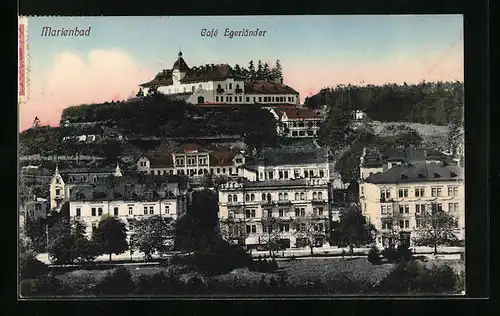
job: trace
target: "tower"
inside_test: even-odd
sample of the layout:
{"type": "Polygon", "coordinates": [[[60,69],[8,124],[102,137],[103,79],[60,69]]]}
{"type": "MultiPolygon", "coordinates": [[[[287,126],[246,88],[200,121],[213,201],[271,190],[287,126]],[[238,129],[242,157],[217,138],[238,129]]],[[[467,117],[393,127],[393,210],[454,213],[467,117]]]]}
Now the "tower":
{"type": "Polygon", "coordinates": [[[122,177],[123,175],[120,168],[119,163],[117,163],[117,164],[114,175],[116,177],[122,177]]]}
{"type": "Polygon", "coordinates": [[[36,116],[33,122],[33,128],[36,128],[40,126],[40,121],[38,117],[36,116]]]}
{"type": "Polygon", "coordinates": [[[182,80],[186,74],[186,73],[189,69],[189,67],[184,60],[182,56],[183,56],[182,51],[179,51],[178,56],[178,58],[174,64],[172,68],[172,77],[174,85],[179,84],[180,84],[180,80],[182,80]]]}

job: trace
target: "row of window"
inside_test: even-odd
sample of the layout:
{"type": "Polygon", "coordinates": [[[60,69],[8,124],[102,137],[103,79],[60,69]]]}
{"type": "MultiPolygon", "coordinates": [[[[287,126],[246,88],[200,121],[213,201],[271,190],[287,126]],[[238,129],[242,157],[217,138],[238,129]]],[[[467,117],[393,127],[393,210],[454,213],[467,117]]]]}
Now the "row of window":
{"type": "MultiPolygon", "coordinates": [[[[280,208],[278,211],[278,217],[290,217],[290,209],[288,208],[280,208]]],[[[295,208],[294,211],[295,217],[305,217],[305,208],[295,208]]],[[[321,216],[325,215],[324,208],[320,207],[316,207],[318,208],[313,208],[313,215],[317,216],[321,216]]],[[[245,210],[245,217],[248,218],[256,218],[256,210],[252,209],[247,209],[249,210],[245,210]]],[[[272,217],[273,213],[271,212],[273,211],[263,210],[263,218],[268,217],[272,217]]],[[[230,210],[229,214],[229,218],[234,218],[234,212],[230,210]]]]}
{"type": "MultiPolygon", "coordinates": [[[[442,187],[431,187],[431,197],[442,197],[442,187]]],[[[426,197],[426,192],[425,187],[419,187],[415,188],[414,195],[416,197],[426,197]]],[[[386,200],[391,198],[391,191],[383,188],[380,192],[380,196],[381,200],[386,200]]],[[[458,186],[448,186],[447,190],[448,196],[458,196],[458,186]]],[[[409,189],[405,188],[400,188],[402,189],[398,189],[398,198],[404,198],[409,196],[409,189]]],[[[361,192],[363,195],[363,187],[361,192]]]]}
{"type": "MultiPolygon", "coordinates": [[[[427,204],[415,204],[415,214],[420,214],[425,212],[427,204]]],[[[409,211],[410,207],[407,203],[403,205],[399,205],[398,207],[399,211],[399,214],[409,214],[409,211]]],[[[381,208],[381,214],[392,214],[392,206],[390,205],[382,205],[381,208]]],[[[459,208],[459,203],[448,203],[448,211],[451,212],[458,212],[459,208]]],[[[442,203],[434,203],[436,204],[431,204],[432,206],[440,210],[442,210],[442,203]]]]}
{"type": "MultiPolygon", "coordinates": [[[[320,121],[308,121],[307,123],[303,121],[297,121],[299,122],[294,121],[290,123],[289,127],[315,127],[320,125],[320,121]]],[[[289,126],[287,125],[288,124],[284,124],[285,129],[287,127],[289,126]]]]}
{"type": "MultiPolygon", "coordinates": [[[[398,225],[400,229],[406,229],[410,228],[410,221],[408,220],[399,220],[398,223],[400,225],[398,225]]],[[[382,229],[392,229],[394,223],[391,221],[382,221],[382,229]]],[[[416,218],[415,225],[416,228],[420,228],[424,226],[423,225],[422,219],[416,218]]],[[[458,220],[457,222],[455,219],[454,224],[454,226],[457,227],[459,226],[458,220]]]]}
{"type": "MultiPolygon", "coordinates": [[[[323,223],[319,223],[312,226],[312,227],[314,231],[319,232],[324,232],[326,227],[323,223]]],[[[253,225],[246,225],[246,233],[249,234],[253,233],[257,233],[257,225],[251,224],[253,225]]],[[[279,230],[279,232],[289,232],[290,230],[290,224],[281,224],[277,227],[279,230]]],[[[262,228],[262,232],[264,233],[273,232],[273,226],[269,225],[263,225],[262,228]]],[[[305,223],[302,223],[298,228],[299,231],[305,231],[306,227],[305,223]]]]}
{"type": "MultiPolygon", "coordinates": [[[[281,97],[268,96],[270,97],[253,97],[253,102],[255,103],[259,102],[260,103],[265,103],[286,102],[294,102],[294,97],[285,97],[279,96],[281,97]]],[[[226,95],[225,100],[223,96],[216,96],[215,98],[215,102],[227,102],[233,102],[233,97],[231,96],[227,96],[226,95]]],[[[243,97],[241,96],[234,96],[234,102],[243,102],[243,97]]],[[[247,96],[246,98],[245,96],[245,102],[249,103],[251,102],[251,98],[247,96]]]]}
{"type": "MultiPolygon", "coordinates": [[[[215,170],[217,175],[221,173],[226,174],[226,172],[229,174],[233,174],[233,168],[231,167],[227,169],[225,168],[219,168],[213,169],[215,168],[205,169],[191,169],[187,170],[187,173],[184,169],[176,170],[168,170],[170,171],[164,170],[155,170],[150,170],[150,174],[152,175],[156,174],[157,175],[161,175],[161,174],[165,175],[169,174],[171,175],[175,174],[180,175],[185,175],[187,174],[191,176],[198,175],[210,174],[214,174],[215,170]]],[[[238,166],[236,169],[235,167],[235,172],[238,173],[240,169],[238,166]]],[[[142,172],[146,173],[146,170],[142,172]]]]}
{"type": "MultiPolygon", "coordinates": [[[[103,208],[101,207],[95,207],[91,208],[91,216],[96,217],[94,216],[99,216],[99,217],[103,215],[103,208]]],[[[143,209],[143,214],[146,215],[151,215],[155,214],[154,206],[144,206],[143,209]]],[[[113,207],[113,216],[119,216],[119,207],[113,207]]],[[[164,214],[170,214],[170,206],[166,205],[164,207],[164,214]]],[[[81,217],[81,208],[76,208],[76,217],[81,217]]],[[[133,215],[133,208],[132,206],[128,206],[128,215],[133,215]]]]}
{"type": "MultiPolygon", "coordinates": [[[[272,196],[270,193],[266,194],[262,193],[261,197],[261,201],[273,201],[272,196]]],[[[288,193],[279,193],[278,196],[278,200],[281,201],[288,201],[289,199],[288,193]]],[[[238,195],[236,194],[230,194],[227,198],[228,203],[229,202],[238,202],[238,195]]],[[[303,192],[299,193],[295,193],[295,200],[306,200],[306,194],[303,192]]],[[[312,197],[313,195],[313,200],[315,200],[319,199],[319,200],[323,199],[323,192],[313,192],[312,197]]],[[[255,201],[255,194],[251,193],[253,194],[245,194],[245,201],[248,202],[255,201]]]]}
{"type": "Polygon", "coordinates": [[[317,135],[317,131],[314,131],[310,130],[306,131],[300,130],[302,131],[291,131],[289,134],[293,137],[298,137],[313,136],[317,135]]]}
{"type": "MultiPolygon", "coordinates": [[[[304,170],[304,176],[305,178],[314,177],[318,175],[321,179],[322,178],[326,175],[325,174],[324,170],[318,170],[320,171],[316,174],[315,170],[304,170]]],[[[270,171],[263,173],[262,171],[260,174],[260,178],[264,180],[264,176],[267,176],[266,180],[267,179],[274,179],[275,171],[270,171]]],[[[289,179],[289,171],[287,170],[279,170],[278,173],[278,179],[289,179]]],[[[298,170],[294,170],[294,178],[299,178],[300,176],[300,171],[298,170]]]]}

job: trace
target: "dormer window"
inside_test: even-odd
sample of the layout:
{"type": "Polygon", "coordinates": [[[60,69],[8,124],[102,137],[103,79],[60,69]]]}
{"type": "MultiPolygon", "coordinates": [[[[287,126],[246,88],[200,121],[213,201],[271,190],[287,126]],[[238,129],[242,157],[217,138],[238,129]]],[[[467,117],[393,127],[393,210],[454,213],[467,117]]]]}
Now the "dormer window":
{"type": "Polygon", "coordinates": [[[459,176],[454,172],[450,172],[450,176],[453,178],[459,176]]]}
{"type": "Polygon", "coordinates": [[[442,176],[440,174],[436,173],[434,173],[434,178],[439,178],[442,176]]]}
{"type": "Polygon", "coordinates": [[[60,184],[60,179],[58,178],[56,178],[56,184],[60,184]]]}

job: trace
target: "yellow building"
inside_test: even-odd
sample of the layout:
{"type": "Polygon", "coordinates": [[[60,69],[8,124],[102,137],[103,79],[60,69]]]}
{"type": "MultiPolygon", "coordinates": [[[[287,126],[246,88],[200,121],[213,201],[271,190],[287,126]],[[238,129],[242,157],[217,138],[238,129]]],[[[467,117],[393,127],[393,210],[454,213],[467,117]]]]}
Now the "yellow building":
{"type": "Polygon", "coordinates": [[[374,225],[377,230],[376,242],[378,246],[386,246],[396,236],[403,242],[413,245],[413,239],[421,228],[420,214],[430,207],[437,207],[453,215],[456,220],[456,231],[459,241],[464,239],[465,228],[464,173],[461,167],[444,163],[428,163],[424,162],[417,164],[402,164],[394,166],[385,171],[375,172],[360,180],[359,198],[363,215],[374,225]]]}

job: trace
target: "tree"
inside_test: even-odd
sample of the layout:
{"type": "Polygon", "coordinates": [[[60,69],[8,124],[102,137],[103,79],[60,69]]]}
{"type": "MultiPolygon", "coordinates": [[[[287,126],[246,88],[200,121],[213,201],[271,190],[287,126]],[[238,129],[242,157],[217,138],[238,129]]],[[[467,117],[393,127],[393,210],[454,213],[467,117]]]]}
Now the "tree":
{"type": "Polygon", "coordinates": [[[263,67],[262,72],[263,79],[267,81],[271,81],[272,80],[271,75],[271,71],[269,66],[268,63],[264,63],[263,67]]]}
{"type": "Polygon", "coordinates": [[[238,75],[242,75],[242,70],[239,64],[236,64],[234,68],[234,72],[238,75]]]}
{"type": "Polygon", "coordinates": [[[367,223],[365,218],[362,214],[358,209],[348,209],[340,213],[340,220],[337,229],[340,239],[352,245],[358,245],[368,244],[372,243],[374,239],[375,229],[373,225],[369,223],[367,223]]]}
{"type": "Polygon", "coordinates": [[[228,218],[226,219],[220,220],[220,233],[222,238],[228,242],[236,240],[241,244],[243,244],[246,237],[246,226],[244,220],[239,220],[232,218],[228,218]]]}
{"type": "Polygon", "coordinates": [[[26,235],[33,244],[34,247],[37,252],[42,252],[46,250],[47,246],[47,237],[46,224],[44,219],[40,217],[35,219],[28,216],[25,219],[25,229],[26,235]]]}
{"type": "Polygon", "coordinates": [[[96,255],[95,246],[92,242],[86,235],[86,225],[82,222],[77,220],[73,220],[73,226],[72,235],[75,248],[76,259],[82,262],[85,262],[94,260],[96,255]]]}
{"type": "Polygon", "coordinates": [[[270,256],[274,257],[274,252],[278,250],[280,245],[279,244],[282,235],[280,229],[280,225],[282,224],[282,220],[278,218],[270,216],[271,217],[262,217],[261,222],[263,229],[266,233],[262,235],[259,243],[263,243],[267,245],[269,252],[270,256]]]}
{"type": "Polygon", "coordinates": [[[277,59],[276,62],[275,67],[271,70],[271,74],[272,80],[281,83],[283,83],[283,78],[282,67],[279,59],[277,59]]]}
{"type": "Polygon", "coordinates": [[[143,89],[141,88],[140,88],[136,95],[136,97],[143,97],[144,95],[143,89]]]}
{"type": "Polygon", "coordinates": [[[256,80],[262,80],[264,79],[263,74],[264,76],[263,71],[263,65],[261,60],[258,61],[258,62],[256,74],[256,80]]]}
{"type": "Polygon", "coordinates": [[[416,217],[418,230],[417,231],[417,236],[414,240],[415,244],[425,246],[432,246],[434,249],[434,254],[437,255],[437,247],[441,245],[445,245],[453,242],[457,240],[457,236],[455,232],[457,228],[457,220],[450,214],[442,210],[439,204],[431,202],[430,207],[426,207],[424,211],[421,210],[420,215],[416,217]]]}
{"type": "Polygon", "coordinates": [[[173,219],[155,215],[138,220],[134,224],[134,233],[131,237],[132,248],[144,253],[147,260],[152,258],[152,254],[156,252],[162,254],[169,250],[170,246],[169,241],[172,241],[174,232],[173,227],[173,219]]]}
{"type": "Polygon", "coordinates": [[[256,80],[256,72],[253,60],[252,59],[249,63],[248,72],[248,79],[254,81],[252,80],[256,80]]]}
{"type": "Polygon", "coordinates": [[[292,223],[295,233],[296,238],[303,238],[307,240],[307,243],[310,248],[311,256],[313,256],[313,249],[318,241],[322,241],[326,238],[327,234],[328,226],[328,219],[318,216],[314,214],[311,214],[304,217],[296,217],[292,223]]]}
{"type": "Polygon", "coordinates": [[[349,137],[353,131],[351,127],[352,117],[350,110],[346,108],[338,106],[331,106],[326,119],[321,125],[319,132],[319,139],[321,143],[329,146],[332,150],[336,151],[341,149],[349,144],[349,137]]]}
{"type": "Polygon", "coordinates": [[[98,226],[97,226],[92,235],[92,242],[95,244],[98,254],[109,254],[109,260],[111,263],[112,254],[120,254],[124,252],[128,249],[128,245],[126,240],[127,232],[125,224],[121,221],[110,216],[103,216],[99,222],[98,226]]]}

